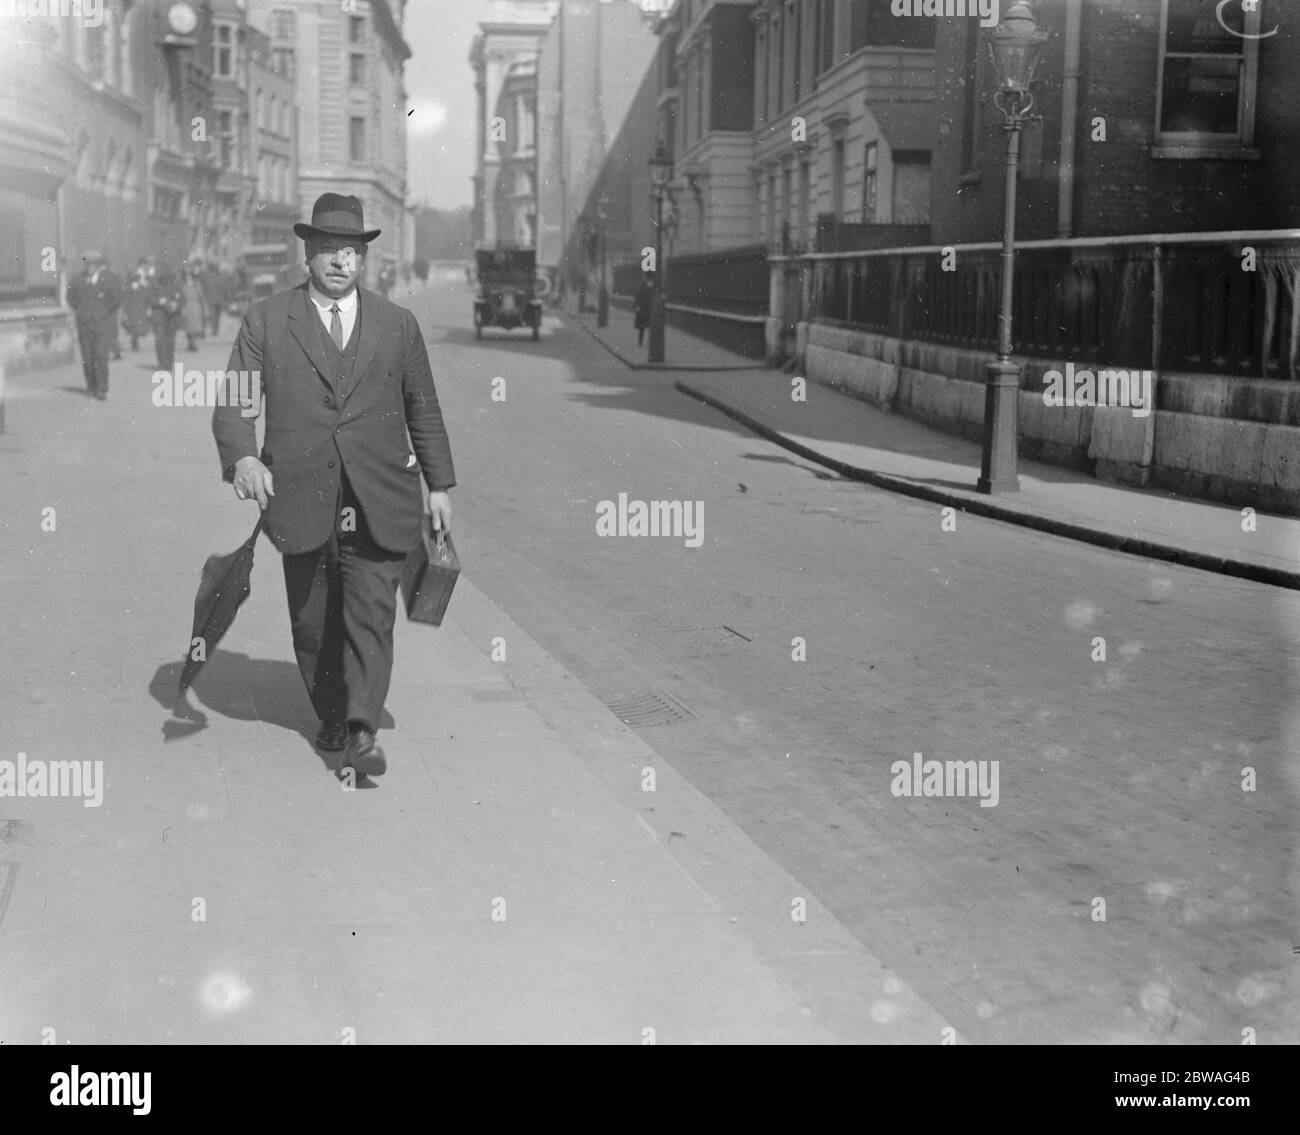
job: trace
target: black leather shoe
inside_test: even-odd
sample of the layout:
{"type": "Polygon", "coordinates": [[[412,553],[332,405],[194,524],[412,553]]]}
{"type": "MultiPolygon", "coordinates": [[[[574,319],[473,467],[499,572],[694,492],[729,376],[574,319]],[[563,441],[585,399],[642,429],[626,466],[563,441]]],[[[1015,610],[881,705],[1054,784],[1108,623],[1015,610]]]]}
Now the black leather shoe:
{"type": "Polygon", "coordinates": [[[354,731],[349,736],[340,765],[341,769],[353,768],[360,776],[380,776],[386,771],[386,759],[382,749],[376,744],[374,734],[370,730],[362,728],[354,731]]]}
{"type": "Polygon", "coordinates": [[[345,750],[349,735],[346,723],[342,722],[333,723],[329,722],[323,722],[316,738],[316,747],[322,750],[331,752],[345,750]]]}

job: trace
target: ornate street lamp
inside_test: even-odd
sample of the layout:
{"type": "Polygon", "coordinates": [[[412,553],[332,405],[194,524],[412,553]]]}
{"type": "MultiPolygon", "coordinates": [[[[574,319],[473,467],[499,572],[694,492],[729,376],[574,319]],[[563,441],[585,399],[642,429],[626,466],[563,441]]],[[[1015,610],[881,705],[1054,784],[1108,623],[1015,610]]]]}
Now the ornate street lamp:
{"type": "Polygon", "coordinates": [[[1028,5],[1018,0],[1008,10],[1002,22],[990,33],[988,43],[999,85],[993,101],[1005,118],[1004,130],[1007,135],[1005,204],[997,360],[986,366],[986,393],[981,473],[978,491],[991,494],[1019,490],[1017,467],[1019,365],[1011,362],[1016,201],[1021,129],[1035,101],[1029,90],[1048,33],[1040,31],[1028,5]]]}
{"type": "Polygon", "coordinates": [[[661,137],[657,144],[655,152],[649,160],[654,190],[656,209],[655,248],[655,281],[650,297],[648,362],[663,362],[666,314],[665,301],[665,266],[663,260],[663,207],[673,166],[672,159],[661,137]]]}
{"type": "Polygon", "coordinates": [[[609,196],[602,194],[596,202],[597,216],[599,231],[600,278],[598,297],[597,326],[602,328],[607,326],[609,305],[608,298],[606,264],[606,237],[608,214],[609,196]]]}
{"type": "Polygon", "coordinates": [[[577,263],[578,267],[578,310],[580,314],[586,313],[586,290],[589,250],[590,220],[585,212],[580,214],[577,221],[578,237],[577,263]]]}

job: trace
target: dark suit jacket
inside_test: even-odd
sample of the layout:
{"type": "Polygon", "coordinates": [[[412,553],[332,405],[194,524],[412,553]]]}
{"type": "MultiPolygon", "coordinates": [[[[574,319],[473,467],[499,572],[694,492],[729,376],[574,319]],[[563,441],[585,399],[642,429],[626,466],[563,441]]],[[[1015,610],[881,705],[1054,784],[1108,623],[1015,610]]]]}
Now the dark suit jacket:
{"type": "Polygon", "coordinates": [[[72,277],[68,282],[67,297],[69,305],[75,312],[78,325],[84,326],[112,321],[121,303],[121,285],[117,276],[107,268],[100,271],[98,282],[92,285],[88,276],[83,274],[72,277]]]}
{"type": "MultiPolygon", "coordinates": [[[[266,428],[260,458],[272,472],[274,493],[267,510],[266,529],[280,552],[290,555],[310,551],[326,543],[336,526],[341,471],[345,469],[375,544],[394,552],[408,551],[418,545],[425,508],[420,473],[433,491],[454,486],[454,468],[422,333],[413,314],[368,290],[360,289],[360,334],[351,385],[342,398],[333,383],[337,368],[331,364],[321,322],[304,284],[255,303],[244,317],[227,370],[258,373],[266,428]]],[[[254,418],[244,416],[228,384],[227,404],[214,409],[213,426],[225,480],[231,481],[239,458],[258,455],[254,418]]]]}

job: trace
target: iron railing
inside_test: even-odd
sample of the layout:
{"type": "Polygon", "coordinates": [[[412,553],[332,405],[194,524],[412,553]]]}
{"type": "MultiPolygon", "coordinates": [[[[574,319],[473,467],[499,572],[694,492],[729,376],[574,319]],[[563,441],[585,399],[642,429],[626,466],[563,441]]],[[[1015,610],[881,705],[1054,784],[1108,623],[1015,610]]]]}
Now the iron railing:
{"type": "MultiPolygon", "coordinates": [[[[1086,360],[1116,366],[1176,370],[1247,377],[1300,378],[1300,230],[1166,235],[1025,242],[1017,246],[1013,308],[1014,352],[1027,357],[1086,360]]],[[[990,352],[996,350],[1000,293],[1000,245],[990,244],[805,255],[787,262],[783,270],[808,274],[809,309],[804,317],[916,340],[990,352]]]]}

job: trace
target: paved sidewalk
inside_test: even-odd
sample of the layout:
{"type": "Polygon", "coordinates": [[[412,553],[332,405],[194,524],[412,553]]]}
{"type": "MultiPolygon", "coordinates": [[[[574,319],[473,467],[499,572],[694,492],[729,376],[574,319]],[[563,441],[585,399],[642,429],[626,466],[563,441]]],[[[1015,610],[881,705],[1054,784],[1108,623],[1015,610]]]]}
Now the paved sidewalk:
{"type": "MultiPolygon", "coordinates": [[[[1019,466],[1021,490],[1016,494],[984,495],[975,490],[981,467],[981,445],[882,409],[812,380],[806,384],[806,402],[791,399],[793,375],[750,363],[743,372],[694,375],[676,382],[676,386],[777,444],[853,479],[957,509],[1144,556],[1300,590],[1300,518],[1259,513],[1254,519],[1255,531],[1246,531],[1242,509],[1183,497],[1163,491],[1136,489],[1101,481],[1072,470],[1021,459],[1019,466]]],[[[677,331],[676,351],[685,358],[708,351],[710,358],[729,358],[736,367],[747,360],[677,331]]]]}
{"type": "Polygon", "coordinates": [[[658,371],[722,372],[747,371],[761,364],[757,361],[734,353],[699,337],[671,326],[672,312],[665,330],[665,363],[648,362],[648,329],[643,343],[638,345],[633,313],[611,304],[607,327],[598,329],[594,306],[584,314],[578,315],[575,300],[567,303],[562,310],[565,316],[592,336],[621,361],[634,369],[658,371]]]}
{"type": "MultiPolygon", "coordinates": [[[[348,793],[309,742],[316,727],[293,661],[278,556],[260,541],[249,600],[185,704],[173,700],[201,564],[209,552],[233,550],[249,531],[254,513],[220,482],[207,409],[152,407],[149,355],[114,364],[106,404],[83,397],[78,367],[23,375],[11,392],[9,428],[0,445],[0,601],[0,718],[6,725],[1,761],[103,761],[102,804],[89,808],[81,798],[0,797],[0,1043],[106,1043],[646,1042],[765,1042],[939,1042],[946,1022],[872,956],[810,895],[474,587],[474,518],[461,516],[459,548],[465,568],[443,628],[398,622],[394,679],[382,740],[391,758],[388,776],[348,793]],[[796,899],[806,903],[806,922],[791,918],[796,899]]],[[[229,340],[177,358],[193,369],[223,366],[229,340]]]]}

